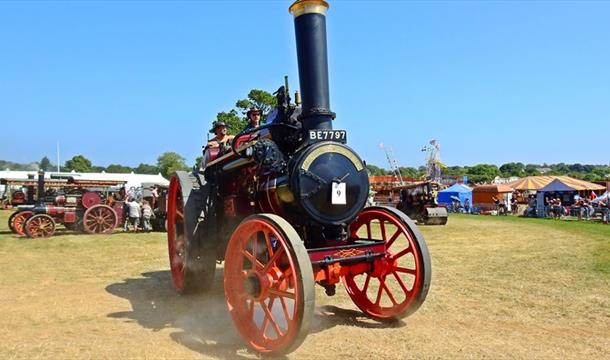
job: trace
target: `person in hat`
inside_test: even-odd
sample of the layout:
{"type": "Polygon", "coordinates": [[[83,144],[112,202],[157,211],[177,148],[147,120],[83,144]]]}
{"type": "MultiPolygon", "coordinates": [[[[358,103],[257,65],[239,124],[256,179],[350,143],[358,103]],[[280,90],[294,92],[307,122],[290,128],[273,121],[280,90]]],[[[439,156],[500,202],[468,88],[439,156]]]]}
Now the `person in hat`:
{"type": "Polygon", "coordinates": [[[260,126],[261,112],[259,108],[255,107],[251,107],[246,114],[248,119],[248,124],[244,129],[244,131],[252,129],[257,127],[260,126]]]}
{"type": "Polygon", "coordinates": [[[221,121],[216,121],[213,123],[213,127],[210,132],[215,134],[215,137],[208,141],[206,148],[211,148],[226,147],[229,143],[234,137],[233,135],[227,135],[227,127],[225,123],[221,121]]]}

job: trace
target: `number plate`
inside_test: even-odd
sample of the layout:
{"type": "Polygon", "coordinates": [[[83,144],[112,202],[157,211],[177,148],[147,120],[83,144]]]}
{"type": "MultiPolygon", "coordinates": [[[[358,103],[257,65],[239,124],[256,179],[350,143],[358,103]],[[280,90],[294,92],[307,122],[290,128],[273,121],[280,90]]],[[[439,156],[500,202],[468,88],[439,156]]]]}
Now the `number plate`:
{"type": "Polygon", "coordinates": [[[334,141],[342,143],[346,143],[346,130],[309,130],[309,142],[328,141],[334,141]]]}
{"type": "Polygon", "coordinates": [[[332,188],[331,203],[334,205],[345,205],[346,203],[346,183],[342,182],[338,183],[336,182],[332,182],[332,185],[331,190],[332,188]]]}

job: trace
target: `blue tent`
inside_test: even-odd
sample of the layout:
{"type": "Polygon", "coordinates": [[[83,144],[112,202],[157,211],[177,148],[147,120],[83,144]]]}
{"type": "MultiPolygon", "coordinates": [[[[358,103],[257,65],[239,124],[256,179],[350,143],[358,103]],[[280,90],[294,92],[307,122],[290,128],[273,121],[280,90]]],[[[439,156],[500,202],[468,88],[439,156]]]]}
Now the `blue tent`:
{"type": "Polygon", "coordinates": [[[467,198],[472,207],[472,189],[467,186],[462,184],[456,183],[448,188],[438,192],[437,201],[440,204],[446,205],[450,205],[453,201],[452,197],[459,198],[462,204],[464,204],[467,198]]]}
{"type": "Polygon", "coordinates": [[[574,188],[566,184],[559,179],[555,179],[548,184],[542,188],[537,191],[542,192],[575,192],[578,191],[574,188]]]}

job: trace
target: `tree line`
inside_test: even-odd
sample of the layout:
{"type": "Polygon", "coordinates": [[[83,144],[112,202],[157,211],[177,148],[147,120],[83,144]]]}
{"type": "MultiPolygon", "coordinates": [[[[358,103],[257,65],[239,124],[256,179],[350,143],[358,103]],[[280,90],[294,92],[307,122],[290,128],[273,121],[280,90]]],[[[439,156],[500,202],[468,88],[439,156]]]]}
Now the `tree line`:
{"type": "MultiPolygon", "coordinates": [[[[472,166],[450,166],[443,169],[443,176],[467,176],[471,183],[492,182],[496,177],[520,177],[538,175],[565,175],[589,181],[599,181],[610,180],[610,166],[602,165],[578,164],[525,164],[518,162],[512,162],[498,166],[491,164],[479,164],[472,166]]],[[[95,165],[83,155],[77,155],[66,161],[59,169],[64,172],[69,172],[73,170],[77,172],[96,172],[121,173],[156,174],[160,173],[167,179],[171,173],[178,170],[188,170],[193,167],[187,165],[184,157],[174,152],[165,152],[158,157],[155,165],[142,163],[135,167],[118,164],[111,164],[105,167],[95,165]]],[[[56,171],[56,165],[51,163],[49,158],[45,156],[40,161],[24,164],[0,160],[0,169],[22,170],[31,171],[41,169],[48,171],[56,171]]],[[[424,179],[426,174],[426,167],[421,166],[417,168],[411,167],[399,167],[399,171],[403,177],[415,179],[424,179]]],[[[367,164],[367,169],[370,175],[392,175],[391,171],[372,164],[367,164]]],[[[198,166],[201,156],[195,162],[194,166],[198,166]]]]}
{"type": "MultiPolygon", "coordinates": [[[[479,164],[472,166],[448,166],[441,171],[444,176],[467,176],[470,182],[478,183],[483,182],[491,182],[497,177],[520,177],[542,175],[553,175],[558,176],[565,175],[588,181],[599,181],[610,180],[610,166],[602,165],[592,165],[588,164],[584,165],[579,163],[573,164],[567,164],[563,163],[555,164],[524,164],[520,162],[511,162],[499,166],[492,164],[479,164]]],[[[402,176],[417,179],[425,179],[426,171],[425,165],[418,168],[410,167],[398,167],[402,176]]],[[[367,164],[367,169],[371,175],[392,175],[391,171],[372,164],[367,164]]]]}

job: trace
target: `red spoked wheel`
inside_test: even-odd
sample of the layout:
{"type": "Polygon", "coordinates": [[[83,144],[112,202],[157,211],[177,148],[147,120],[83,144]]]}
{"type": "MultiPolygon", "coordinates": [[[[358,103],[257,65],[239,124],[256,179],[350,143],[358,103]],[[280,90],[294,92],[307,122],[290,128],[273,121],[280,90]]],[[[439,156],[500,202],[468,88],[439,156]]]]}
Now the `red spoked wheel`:
{"type": "Polygon", "coordinates": [[[429,290],[431,274],[431,263],[425,240],[413,222],[402,212],[393,208],[385,207],[370,207],[364,209],[350,226],[350,231],[352,238],[384,240],[386,245],[386,253],[384,257],[376,260],[372,269],[368,272],[356,275],[351,274],[344,277],[343,281],[349,295],[357,306],[368,316],[381,320],[402,318],[416,311],[424,301],[429,290]]]}
{"type": "Polygon", "coordinates": [[[228,244],[225,256],[224,285],[227,304],[233,320],[239,332],[251,348],[261,353],[278,354],[290,352],[300,345],[306,337],[314,308],[315,295],[312,266],[306,250],[299,236],[291,225],[279,216],[270,214],[258,214],[246,218],[235,230],[228,244]]]}
{"type": "Polygon", "coordinates": [[[27,236],[33,238],[45,238],[50,237],[54,234],[55,230],[55,222],[51,216],[44,214],[38,214],[34,215],[27,220],[24,227],[27,236]]]}
{"type": "Polygon", "coordinates": [[[211,204],[209,184],[206,184],[204,179],[195,174],[178,171],[171,178],[168,192],[167,215],[167,223],[168,249],[171,273],[174,286],[177,291],[182,294],[202,292],[208,290],[213,282],[216,263],[216,254],[215,229],[210,228],[211,224],[208,218],[209,214],[204,209],[204,204],[211,204]]]}
{"type": "Polygon", "coordinates": [[[8,221],[8,226],[11,231],[11,232],[15,233],[14,224],[14,220],[16,216],[20,213],[20,211],[16,211],[9,216],[8,221]]]}
{"type": "Polygon", "coordinates": [[[117,225],[118,218],[114,210],[110,207],[106,205],[94,205],[85,211],[83,218],[83,227],[85,231],[90,234],[104,234],[111,233],[117,225]]]}
{"type": "Polygon", "coordinates": [[[22,236],[26,234],[25,231],[25,227],[24,227],[27,220],[35,214],[31,211],[19,211],[18,213],[14,214],[13,213],[14,217],[13,217],[11,230],[15,233],[22,236]]]}

